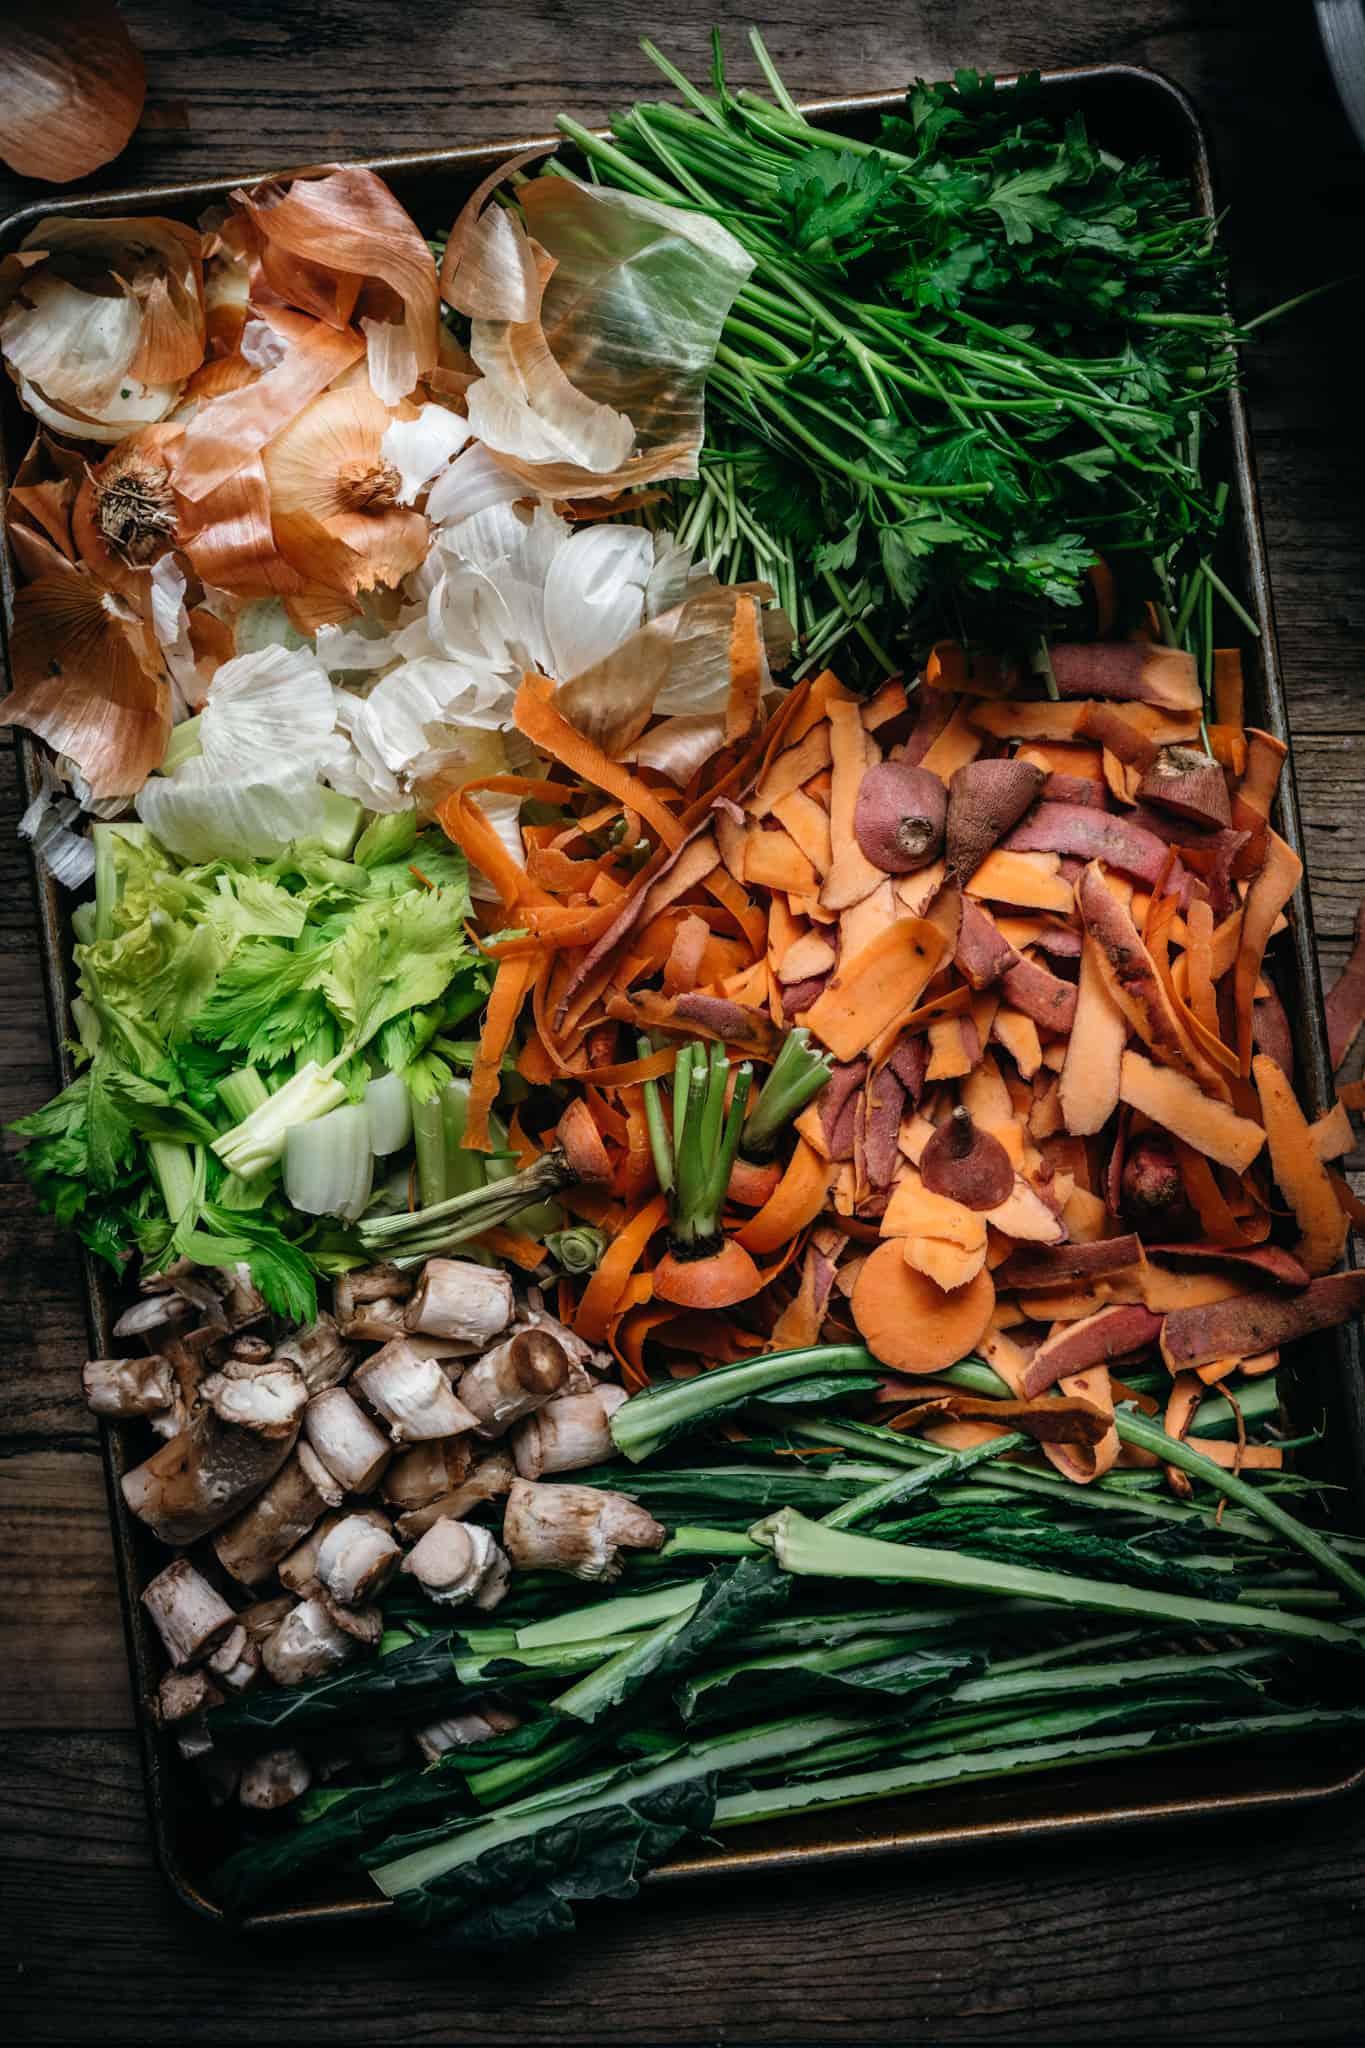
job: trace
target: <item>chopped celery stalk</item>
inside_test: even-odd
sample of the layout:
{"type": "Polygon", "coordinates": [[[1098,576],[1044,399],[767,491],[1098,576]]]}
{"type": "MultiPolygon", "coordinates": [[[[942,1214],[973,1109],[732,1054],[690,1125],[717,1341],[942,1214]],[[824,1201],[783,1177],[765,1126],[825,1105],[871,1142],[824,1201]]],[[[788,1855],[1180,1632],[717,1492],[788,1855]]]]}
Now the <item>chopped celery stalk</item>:
{"type": "Polygon", "coordinates": [[[413,849],[417,835],[416,810],[409,809],[374,817],[355,843],[353,858],[359,864],[367,868],[402,858],[413,849]]]}
{"type": "Polygon", "coordinates": [[[340,858],[347,858],[357,838],[365,813],[360,803],[329,789],[324,789],[322,793],[323,827],[318,839],[326,851],[340,858]]]}
{"type": "Polygon", "coordinates": [[[387,1157],[401,1150],[408,1143],[412,1133],[413,1123],[410,1099],[407,1088],[400,1075],[388,1071],[371,1080],[366,1090],[364,1105],[368,1121],[371,1150],[376,1158],[387,1157]]]}
{"type": "Polygon", "coordinates": [[[200,718],[196,716],[185,720],[172,729],[160,767],[160,773],[170,775],[185,762],[202,753],[200,718]]]}
{"type": "Polygon", "coordinates": [[[169,1217],[173,1223],[179,1223],[195,1202],[198,1178],[195,1157],[197,1148],[188,1144],[164,1139],[149,1139],[147,1143],[150,1162],[169,1217]]]}
{"type": "Polygon", "coordinates": [[[315,1120],[292,1126],[287,1134],[284,1158],[284,1188],[291,1205],[306,1214],[335,1216],[352,1221],[359,1217],[368,1202],[372,1184],[373,1164],[368,1113],[364,1105],[346,1104],[315,1120]]]}
{"type": "MultiPolygon", "coordinates": [[[[483,1186],[487,1176],[484,1156],[478,1152],[465,1149],[463,1143],[467,1122],[470,1083],[468,1077],[455,1077],[444,1086],[440,1098],[443,1120],[444,1180],[442,1199],[471,1192],[483,1186]]],[[[489,1129],[495,1144],[505,1135],[490,1116],[489,1129]]],[[[429,1205],[424,1194],[424,1207],[429,1205]]]]}
{"type": "Polygon", "coordinates": [[[575,1183],[577,1177],[559,1149],[548,1152],[507,1180],[475,1189],[409,1215],[369,1218],[359,1232],[366,1249],[374,1256],[405,1266],[463,1247],[490,1227],[507,1223],[532,1202],[544,1199],[575,1183]]]}
{"type": "Polygon", "coordinates": [[[247,1180],[266,1170],[283,1156],[287,1134],[294,1126],[311,1122],[340,1106],[347,1099],[343,1084],[310,1061],[304,1064],[288,1082],[214,1143],[213,1150],[229,1169],[247,1180]]]}
{"type": "Polygon", "coordinates": [[[230,1115],[239,1122],[270,1101],[270,1091],[255,1068],[247,1067],[225,1076],[217,1085],[217,1091],[230,1115]]]}
{"type": "Polygon", "coordinates": [[[418,1193],[423,1210],[445,1202],[448,1192],[446,1174],[446,1145],[442,1095],[438,1092],[423,1100],[414,1102],[412,1108],[413,1133],[417,1165],[418,1193]]]}
{"type": "Polygon", "coordinates": [[[567,1228],[547,1231],[543,1237],[545,1248],[563,1271],[571,1275],[581,1275],[596,1269],[606,1249],[607,1241],[604,1231],[589,1225],[578,1225],[567,1228]]]}

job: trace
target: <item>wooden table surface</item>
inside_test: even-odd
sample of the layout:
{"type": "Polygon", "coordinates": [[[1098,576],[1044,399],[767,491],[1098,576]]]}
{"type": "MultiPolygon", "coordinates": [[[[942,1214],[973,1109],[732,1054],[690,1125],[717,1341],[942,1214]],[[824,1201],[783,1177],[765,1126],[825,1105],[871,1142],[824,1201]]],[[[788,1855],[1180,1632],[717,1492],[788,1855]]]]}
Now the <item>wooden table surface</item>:
{"type": "MultiPolygon", "coordinates": [[[[0,1382],[0,1877],[4,1890],[0,2003],[16,2038],[35,2041],[423,2041],[767,2042],[1359,2040],[1365,1973],[1365,1803],[1274,1822],[816,1875],[769,1888],[661,1895],[585,1915],[586,1934],[508,1964],[453,1966],[371,1940],[247,1947],[183,1915],[164,1888],[149,1849],[95,1433],[78,1395],[85,1339],[75,1256],[34,1208],[9,1156],[0,1201],[8,1355],[0,1382]]],[[[675,0],[651,13],[593,0],[481,0],[462,5],[370,0],[123,0],[151,79],[143,128],[103,184],[174,180],[544,130],[561,106],[589,120],[653,86],[634,35],[651,31],[688,70],[702,69],[715,0],[675,0]]],[[[1335,100],[1307,6],[1254,8],[1223,0],[866,0],[858,7],[770,0],[761,24],[789,85],[801,94],[880,89],[963,65],[1000,70],[1120,59],[1162,70],[1193,95],[1212,134],[1240,311],[1248,315],[1361,260],[1365,165],[1335,100]]],[[[1246,364],[1322,958],[1336,972],[1365,880],[1365,702],[1359,684],[1365,615],[1364,405],[1359,330],[1327,301],[1267,334],[1246,364]]],[[[27,860],[13,838],[18,784],[7,752],[0,770],[0,1118],[35,1108],[54,1082],[27,860]]],[[[0,173],[0,212],[42,193],[0,173]]],[[[738,69],[747,7],[729,25],[738,69]]]]}

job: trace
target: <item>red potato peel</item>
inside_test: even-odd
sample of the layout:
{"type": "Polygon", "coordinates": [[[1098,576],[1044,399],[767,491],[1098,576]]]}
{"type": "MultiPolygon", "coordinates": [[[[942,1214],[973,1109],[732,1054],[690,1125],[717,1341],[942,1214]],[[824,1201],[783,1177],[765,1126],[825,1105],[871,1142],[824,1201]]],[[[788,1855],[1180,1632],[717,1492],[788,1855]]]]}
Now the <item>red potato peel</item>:
{"type": "Polygon", "coordinates": [[[1104,698],[1121,701],[1140,701],[1168,709],[1194,711],[1202,706],[1202,694],[1193,657],[1181,650],[1137,642],[1108,642],[1091,645],[1060,643],[1050,647],[1051,668],[1061,698],[1104,698]]]}
{"type": "Polygon", "coordinates": [[[1178,863],[1167,877],[1168,849],[1159,837],[1127,819],[1088,806],[1043,802],[1001,842],[1007,850],[1022,852],[1052,852],[1089,862],[1099,860],[1153,889],[1166,875],[1166,886],[1184,908],[1188,898],[1191,877],[1178,863]]]}

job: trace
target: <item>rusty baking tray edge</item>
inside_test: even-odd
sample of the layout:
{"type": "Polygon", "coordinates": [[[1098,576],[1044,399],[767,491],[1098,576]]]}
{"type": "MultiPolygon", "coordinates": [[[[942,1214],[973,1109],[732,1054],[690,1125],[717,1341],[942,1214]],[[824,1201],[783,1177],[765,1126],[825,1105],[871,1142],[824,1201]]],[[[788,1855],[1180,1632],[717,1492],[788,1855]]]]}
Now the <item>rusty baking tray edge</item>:
{"type": "MultiPolygon", "coordinates": [[[[1084,1778],[1054,1780],[1071,1809],[934,1825],[930,1797],[923,1824],[811,1843],[709,1850],[660,1868],[647,1881],[662,1884],[802,1869],[865,1859],[1065,1836],[1080,1830],[1129,1828],[1220,1815],[1261,1815],[1316,1806],[1365,1788],[1365,1755],[1309,1782],[1192,1794],[1086,1804],[1084,1778]]],[[[169,1747],[140,1706],[157,1678],[135,1590],[140,1581],[139,1537],[122,1499],[124,1436],[109,1424],[99,1425],[149,1809],[157,1857],[167,1881],[187,1908],[210,1921],[230,1918],[183,1868],[175,1835],[176,1795],[169,1747]]],[[[1288,743],[1289,734],[1248,420],[1243,392],[1233,389],[1227,410],[1242,572],[1260,639],[1262,714],[1268,729],[1288,743]]],[[[183,211],[220,202],[236,187],[322,167],[304,166],[32,202],[0,221],[0,256],[39,220],[54,211],[98,218],[162,206],[183,211]]],[[[1215,212],[1209,148],[1196,108],[1184,92],[1156,71],[1132,64],[1102,64],[1043,72],[1049,95],[1090,87],[1134,88],[1160,102],[1184,132],[1192,183],[1204,211],[1215,212]]],[[[1305,879],[1293,902],[1292,938],[1300,1012],[1295,1019],[1312,1111],[1326,1109],[1331,1090],[1311,904],[1305,879]]],[[[34,866],[45,992],[64,1085],[75,1073],[65,1041],[71,991],[66,920],[57,884],[34,866]]],[[[355,159],[363,167],[396,178],[490,167],[510,154],[556,135],[355,159]]],[[[1365,1391],[1356,1362],[1356,1331],[1350,1330],[1338,1343],[1337,1378],[1355,1499],[1365,1502],[1365,1391]]],[[[241,1925],[260,1933],[346,1924],[389,1912],[391,1901],[377,1898],[307,1903],[249,1915],[241,1925]]],[[[106,1354],[110,1344],[109,1287],[105,1268],[81,1248],[87,1319],[95,1351],[106,1354]]],[[[802,102],[803,111],[837,123],[896,110],[904,103],[901,93],[869,93],[802,102]]],[[[1302,831],[1291,754],[1280,792],[1282,836],[1301,855],[1302,831]]],[[[24,788],[30,800],[38,789],[38,746],[21,731],[17,749],[24,788]]],[[[8,548],[0,548],[0,589],[6,634],[15,590],[8,548]]],[[[0,436],[0,506],[9,481],[0,436]]],[[[854,1808],[856,1827],[875,1810],[854,1808]]]]}

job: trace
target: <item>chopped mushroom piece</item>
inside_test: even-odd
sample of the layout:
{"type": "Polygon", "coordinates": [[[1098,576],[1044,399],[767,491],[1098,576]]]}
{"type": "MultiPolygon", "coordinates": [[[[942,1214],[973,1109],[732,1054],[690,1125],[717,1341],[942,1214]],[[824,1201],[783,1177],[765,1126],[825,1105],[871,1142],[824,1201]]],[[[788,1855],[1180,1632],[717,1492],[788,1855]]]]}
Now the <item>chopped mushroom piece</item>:
{"type": "Polygon", "coordinates": [[[116,1319],[112,1334],[117,1338],[144,1337],[153,1332],[193,1320],[194,1306],[174,1292],[147,1297],[132,1304],[116,1319]]]}
{"type": "Polygon", "coordinates": [[[141,1595],[142,1603],[156,1626],[173,1665],[186,1670],[206,1660],[236,1626],[236,1616],[223,1598],[185,1557],[177,1558],[152,1580],[141,1595]]]}
{"type": "Polygon", "coordinates": [[[244,1262],[233,1267],[224,1305],[230,1325],[235,1329],[262,1318],[268,1314],[268,1305],[252,1281],[249,1268],[244,1262]]]}
{"type": "Polygon", "coordinates": [[[340,1604],[351,1608],[376,1596],[387,1583],[401,1556],[400,1549],[390,1533],[362,1514],[349,1514],[332,1525],[318,1546],[317,1577],[324,1590],[340,1604]]]}
{"type": "MultiPolygon", "coordinates": [[[[319,1550],[325,1537],[349,1512],[343,1509],[329,1513],[318,1522],[310,1533],[278,1566],[278,1578],[290,1591],[304,1597],[312,1596],[321,1590],[316,1568],[319,1550]]],[[[378,1509],[369,1507],[351,1511],[367,1519],[377,1528],[387,1532],[390,1527],[389,1519],[378,1509]]]]}
{"type": "Polygon", "coordinates": [[[312,1450],[337,1481],[347,1492],[363,1494],[373,1490],[393,1454],[391,1445],[344,1387],[327,1387],[310,1401],[303,1416],[303,1431],[312,1450]]]}
{"type": "Polygon", "coordinates": [[[381,1490],[386,1501],[401,1509],[417,1509],[446,1494],[466,1477],[472,1460],[471,1439],[466,1436],[418,1444],[396,1455],[384,1475],[381,1490]]]}
{"type": "Polygon", "coordinates": [[[241,1584],[254,1588],[267,1580],[282,1558],[295,1548],[328,1508],[341,1506],[345,1490],[308,1444],[302,1442],[262,1493],[243,1512],[215,1533],[211,1544],[223,1568],[241,1584]]]}
{"type": "Polygon", "coordinates": [[[339,1321],[344,1321],[358,1305],[391,1298],[409,1299],[416,1284],[416,1275],[391,1262],[380,1262],[367,1267],[354,1269],[338,1276],[333,1287],[334,1308],[339,1321]]]}
{"type": "Polygon", "coordinates": [[[514,1423],[570,1389],[572,1368],[569,1356],[556,1338],[541,1328],[521,1329],[489,1351],[463,1373],[459,1381],[459,1398],[476,1419],[480,1436],[498,1438],[514,1423]]]}
{"type": "Polygon", "coordinates": [[[160,1681],[154,1707],[156,1719],[161,1727],[171,1727],[222,1702],[223,1695],[201,1668],[191,1671],[169,1671],[160,1681]]]}
{"type": "Polygon", "coordinates": [[[294,1367],[301,1374],[310,1396],[314,1396],[344,1380],[350,1372],[356,1356],[353,1347],[344,1341],[332,1316],[324,1312],[312,1323],[298,1330],[276,1347],[275,1355],[281,1362],[294,1367]]]}
{"type": "Polygon", "coordinates": [[[295,1604],[291,1598],[279,1595],[255,1602],[240,1611],[237,1618],[246,1631],[249,1643],[258,1647],[276,1631],[295,1604]]]}
{"type": "Polygon", "coordinates": [[[353,1382],[370,1404],[389,1424],[394,1442],[409,1443],[457,1435],[474,1429],[477,1419],[457,1397],[436,1359],[423,1357],[411,1342],[401,1339],[388,1344],[356,1371],[353,1382]]]}
{"type": "Polygon", "coordinates": [[[484,1612],[496,1606],[508,1590],[512,1573],[508,1559],[487,1528],[446,1518],[435,1522],[403,1560],[402,1571],[413,1576],[434,1603],[451,1606],[470,1601],[484,1612]]]}
{"type": "Polygon", "coordinates": [[[178,1754],[186,1761],[199,1764],[212,1755],[214,1748],[213,1738],[208,1726],[206,1717],[202,1712],[188,1717],[177,1725],[174,1734],[175,1744],[178,1754]]]}
{"type": "Polygon", "coordinates": [[[404,1319],[409,1330],[484,1346],[501,1333],[512,1319],[514,1304],[510,1278],[503,1270],[456,1259],[430,1258],[426,1263],[404,1319]]]}
{"type": "Polygon", "coordinates": [[[222,1685],[235,1692],[245,1691],[258,1679],[262,1666],[259,1646],[249,1635],[241,1621],[209,1660],[206,1668],[214,1673],[222,1685]]]}
{"type": "Polygon", "coordinates": [[[232,1361],[202,1384],[202,1398],[189,1428],[123,1477],[122,1488],[129,1507],[167,1544],[188,1544],[217,1527],[264,1489],[292,1451],[307,1393],[301,1377],[292,1367],[232,1361]]]}
{"type": "Polygon", "coordinates": [[[495,1735],[509,1732],[521,1725],[518,1716],[492,1702],[430,1723],[413,1731],[419,1749],[426,1762],[434,1763],[449,1750],[475,1745],[495,1735]]]}
{"type": "Polygon", "coordinates": [[[267,1674],[279,1685],[294,1685],[325,1676],[341,1667],[355,1655],[359,1647],[356,1637],[335,1622],[328,1608],[319,1597],[310,1597],[294,1607],[262,1647],[262,1658],[267,1674]]]}
{"type": "Polygon", "coordinates": [[[398,1534],[406,1541],[413,1541],[443,1518],[458,1519],[468,1514],[476,1507],[508,1492],[516,1476],[512,1459],[507,1453],[499,1451],[480,1461],[461,1485],[414,1510],[400,1516],[397,1523],[398,1534]]]}
{"type": "Polygon", "coordinates": [[[272,1347],[266,1339],[248,1333],[231,1337],[228,1354],[230,1358],[254,1364],[265,1363],[273,1354],[272,1347]]]}
{"type": "Polygon", "coordinates": [[[610,1458],[615,1450],[610,1431],[610,1417],[628,1397],[623,1387],[603,1383],[584,1394],[561,1396],[521,1422],[512,1436],[513,1454],[521,1478],[534,1481],[547,1473],[581,1470],[610,1458]]]}
{"type": "Polygon", "coordinates": [[[312,1772],[307,1760],[299,1750],[289,1747],[281,1747],[258,1756],[243,1767],[238,1788],[238,1799],[243,1806],[253,1811],[272,1811],[291,1803],[307,1791],[312,1781],[312,1772]]]}
{"type": "Polygon", "coordinates": [[[98,1359],[87,1361],[82,1370],[82,1382],[87,1404],[95,1414],[107,1417],[122,1418],[153,1415],[171,1409],[176,1395],[176,1386],[171,1364],[164,1355],[155,1354],[141,1358],[98,1359]]]}
{"type": "Polygon", "coordinates": [[[405,1312],[407,1301],[397,1298],[386,1298],[358,1306],[342,1326],[343,1335],[350,1340],[369,1343],[385,1343],[406,1334],[405,1312]]]}
{"type": "Polygon", "coordinates": [[[518,1567],[558,1570],[586,1580],[612,1580],[623,1570],[620,1549],[660,1549],[668,1532],[647,1511],[623,1494],[589,1487],[537,1483],[518,1479],[510,1487],[503,1527],[503,1541],[512,1563],[518,1567]]]}

